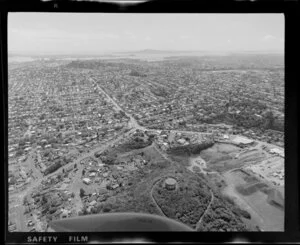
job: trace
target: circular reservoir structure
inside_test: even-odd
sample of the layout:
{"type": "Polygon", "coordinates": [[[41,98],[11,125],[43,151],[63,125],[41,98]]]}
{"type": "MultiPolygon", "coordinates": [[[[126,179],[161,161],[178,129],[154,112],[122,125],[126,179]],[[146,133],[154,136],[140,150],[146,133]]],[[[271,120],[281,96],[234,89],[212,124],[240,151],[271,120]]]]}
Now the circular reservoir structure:
{"type": "Polygon", "coordinates": [[[176,189],[176,185],[177,183],[176,179],[172,178],[167,178],[165,181],[165,188],[169,190],[174,190],[176,189]]]}

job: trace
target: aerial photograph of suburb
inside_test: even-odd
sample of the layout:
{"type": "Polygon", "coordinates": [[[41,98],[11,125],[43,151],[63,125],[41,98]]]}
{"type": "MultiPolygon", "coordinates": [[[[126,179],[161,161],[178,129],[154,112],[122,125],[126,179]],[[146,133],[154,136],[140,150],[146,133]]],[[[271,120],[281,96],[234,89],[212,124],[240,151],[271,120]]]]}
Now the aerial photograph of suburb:
{"type": "Polygon", "coordinates": [[[8,201],[8,232],[37,232],[60,231],[54,224],[69,224],[81,218],[89,218],[122,213],[146,214],[167,222],[171,220],[196,232],[255,232],[284,231],[285,176],[284,123],[285,119],[284,102],[284,14],[178,14],[92,13],[19,13],[8,13],[8,173],[7,177],[8,201]]]}

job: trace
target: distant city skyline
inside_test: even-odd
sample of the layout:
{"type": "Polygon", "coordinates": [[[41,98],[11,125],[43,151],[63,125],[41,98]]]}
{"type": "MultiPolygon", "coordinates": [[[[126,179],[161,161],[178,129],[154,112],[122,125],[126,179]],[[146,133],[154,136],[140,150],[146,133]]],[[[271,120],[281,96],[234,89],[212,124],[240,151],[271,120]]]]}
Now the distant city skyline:
{"type": "Polygon", "coordinates": [[[237,52],[269,52],[284,53],[284,14],[133,14],[71,13],[9,13],[8,18],[8,54],[31,55],[94,55],[113,52],[124,52],[144,50],[188,51],[237,52]]]}

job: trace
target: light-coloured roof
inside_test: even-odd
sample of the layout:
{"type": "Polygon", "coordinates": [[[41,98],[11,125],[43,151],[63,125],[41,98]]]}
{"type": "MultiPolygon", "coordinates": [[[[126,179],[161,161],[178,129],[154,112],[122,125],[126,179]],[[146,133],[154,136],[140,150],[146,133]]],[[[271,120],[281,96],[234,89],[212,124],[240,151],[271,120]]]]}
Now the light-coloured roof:
{"type": "Polygon", "coordinates": [[[238,143],[247,144],[251,143],[254,141],[251,139],[249,139],[245,137],[241,136],[236,136],[233,140],[234,143],[238,143]]]}
{"type": "Polygon", "coordinates": [[[93,206],[97,204],[97,201],[94,200],[90,202],[90,205],[93,206]]]}
{"type": "Polygon", "coordinates": [[[176,180],[173,178],[167,178],[165,181],[166,184],[169,185],[175,185],[176,184],[176,180]]]}

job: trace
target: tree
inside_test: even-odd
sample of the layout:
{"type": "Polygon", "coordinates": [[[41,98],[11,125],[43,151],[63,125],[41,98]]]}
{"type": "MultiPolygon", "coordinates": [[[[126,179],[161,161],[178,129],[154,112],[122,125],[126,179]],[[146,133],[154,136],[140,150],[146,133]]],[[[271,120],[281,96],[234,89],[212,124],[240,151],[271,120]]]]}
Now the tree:
{"type": "Polygon", "coordinates": [[[48,220],[48,222],[52,221],[52,215],[48,214],[46,216],[46,220],[48,220]]]}
{"type": "Polygon", "coordinates": [[[119,113],[121,116],[122,117],[126,117],[126,115],[124,111],[119,111],[119,113]]]}
{"type": "Polygon", "coordinates": [[[51,214],[55,213],[56,212],[56,208],[54,207],[50,207],[49,212],[51,214]]]}
{"type": "Polygon", "coordinates": [[[48,201],[45,195],[43,195],[42,198],[42,203],[41,201],[42,205],[43,205],[47,203],[48,201]]]}
{"type": "Polygon", "coordinates": [[[62,166],[60,162],[57,162],[53,164],[45,170],[45,175],[49,174],[55,171],[61,167],[62,166]]]}
{"type": "Polygon", "coordinates": [[[43,210],[42,208],[42,214],[44,215],[48,213],[50,206],[50,204],[48,203],[47,203],[42,206],[43,210]]]}
{"type": "Polygon", "coordinates": [[[18,149],[16,153],[16,157],[18,157],[24,154],[24,150],[22,149],[18,149]]]}
{"type": "Polygon", "coordinates": [[[84,189],[80,188],[80,194],[79,194],[81,198],[84,196],[85,196],[85,192],[84,189]]]}
{"type": "Polygon", "coordinates": [[[271,128],[273,127],[274,119],[274,115],[272,111],[268,111],[265,116],[266,120],[266,128],[271,128]]]}
{"type": "Polygon", "coordinates": [[[110,206],[106,206],[103,208],[103,212],[110,212],[111,211],[111,207],[110,206]]]}
{"type": "Polygon", "coordinates": [[[85,205],[82,210],[82,214],[85,215],[89,214],[87,213],[87,209],[85,205]]]}
{"type": "Polygon", "coordinates": [[[62,174],[58,174],[58,175],[57,177],[60,182],[62,179],[62,174]]]}
{"type": "Polygon", "coordinates": [[[27,196],[24,196],[23,201],[23,205],[25,205],[23,206],[28,205],[28,200],[27,196]]]}
{"type": "Polygon", "coordinates": [[[39,120],[44,120],[46,116],[46,114],[44,113],[40,116],[39,120]]]}

